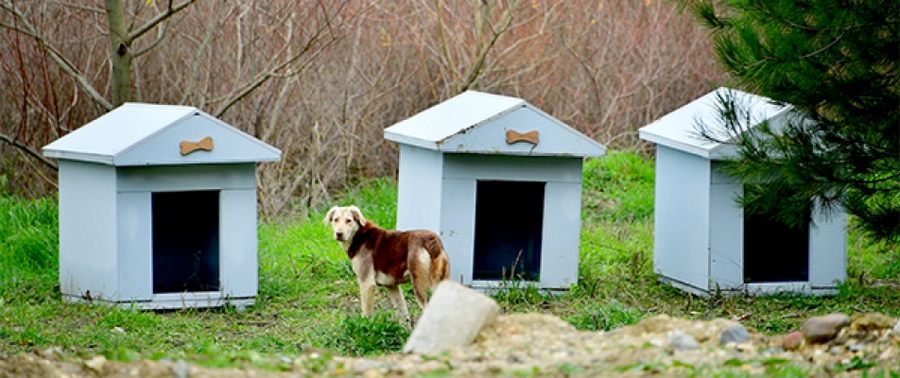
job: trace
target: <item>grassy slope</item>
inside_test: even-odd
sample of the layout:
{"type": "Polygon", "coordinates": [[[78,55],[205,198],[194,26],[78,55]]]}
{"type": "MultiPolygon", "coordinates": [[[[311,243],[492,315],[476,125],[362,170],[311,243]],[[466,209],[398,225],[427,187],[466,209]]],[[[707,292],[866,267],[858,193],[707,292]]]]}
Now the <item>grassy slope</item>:
{"type": "MultiPolygon", "coordinates": [[[[61,304],[56,283],[56,200],[23,201],[0,197],[0,354],[31,350],[54,345],[63,346],[67,353],[84,356],[99,353],[118,359],[182,357],[210,366],[252,364],[277,365],[277,359],[259,358],[266,355],[293,355],[314,349],[333,351],[340,354],[371,354],[398,349],[407,332],[394,324],[386,296],[379,295],[377,305],[383,311],[373,322],[352,315],[358,313],[357,290],[347,257],[329,237],[329,231],[320,221],[323,212],[312,212],[312,218],[260,225],[260,293],[257,306],[241,313],[233,309],[191,310],[160,313],[112,309],[100,306],[61,304]]],[[[736,296],[705,299],[687,296],[657,282],[652,270],[652,227],[653,165],[636,155],[616,152],[607,157],[586,163],[579,283],[566,295],[550,296],[528,287],[495,295],[506,311],[534,311],[555,313],[582,329],[608,329],[635,322],[646,315],[662,313],[691,318],[740,317],[747,325],[772,334],[794,329],[806,316],[838,310],[850,312],[879,311],[900,317],[900,252],[896,247],[872,242],[852,231],[850,237],[849,280],[835,297],[803,297],[784,295],[755,298],[736,296]]],[[[347,196],[342,202],[360,205],[367,216],[385,227],[393,227],[397,187],[388,180],[373,180],[347,196]]]]}

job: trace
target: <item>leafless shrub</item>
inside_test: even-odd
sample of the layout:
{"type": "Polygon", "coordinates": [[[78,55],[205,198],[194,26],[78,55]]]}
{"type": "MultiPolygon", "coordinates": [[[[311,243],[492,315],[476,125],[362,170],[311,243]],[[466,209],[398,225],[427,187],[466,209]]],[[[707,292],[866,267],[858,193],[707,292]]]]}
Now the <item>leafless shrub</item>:
{"type": "MultiPolygon", "coordinates": [[[[142,54],[134,60],[133,100],[195,105],[283,150],[283,161],[263,165],[258,176],[263,216],[294,214],[330,201],[332,194],[364,177],[393,175],[396,168],[396,147],[382,140],[383,128],[469,88],[519,96],[611,147],[637,146],[636,129],[699,95],[723,77],[715,66],[705,32],[668,2],[580,0],[556,1],[449,1],[415,0],[384,2],[369,0],[328,1],[250,0],[233,2],[198,1],[154,29],[152,38],[139,39],[134,49],[142,54]]],[[[0,85],[11,89],[0,95],[0,133],[9,140],[0,141],[1,176],[5,175],[18,191],[31,194],[46,193],[53,181],[52,164],[34,156],[40,147],[105,112],[53,61],[35,39],[16,30],[16,17],[0,9],[0,49],[0,85]]],[[[110,63],[102,1],[15,2],[48,42],[80,70],[101,95],[109,97],[110,63]]],[[[127,1],[127,15],[136,25],[165,11],[165,2],[127,1]]]]}

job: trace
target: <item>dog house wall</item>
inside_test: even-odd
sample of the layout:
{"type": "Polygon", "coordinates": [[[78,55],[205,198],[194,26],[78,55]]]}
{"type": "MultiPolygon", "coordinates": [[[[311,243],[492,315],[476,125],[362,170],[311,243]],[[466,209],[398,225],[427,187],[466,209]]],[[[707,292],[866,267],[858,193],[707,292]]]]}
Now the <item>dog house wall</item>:
{"type": "MultiPolygon", "coordinates": [[[[539,281],[536,286],[543,288],[565,288],[577,282],[578,257],[580,228],[582,158],[562,158],[446,154],[445,158],[443,192],[449,194],[443,197],[442,206],[441,233],[450,257],[452,278],[477,287],[491,287],[499,283],[488,280],[476,281],[473,276],[477,183],[483,180],[541,182],[545,183],[544,196],[539,281]]],[[[526,204],[509,203],[509,207],[530,205],[526,204]]]]}
{"type": "MultiPolygon", "coordinates": [[[[842,212],[826,213],[817,208],[812,211],[812,221],[809,227],[808,280],[800,281],[761,283],[744,283],[744,212],[735,200],[743,193],[743,188],[736,179],[724,173],[721,168],[722,161],[735,155],[732,145],[716,143],[701,138],[694,128],[698,121],[713,127],[717,127],[717,100],[727,89],[721,88],[641,129],[641,138],[657,144],[654,228],[654,269],[664,281],[684,290],[703,295],[715,290],[767,293],[786,291],[819,294],[832,293],[846,275],[846,215],[842,212]]],[[[757,112],[752,117],[753,127],[765,120],[775,129],[782,126],[791,112],[791,108],[771,104],[767,99],[736,91],[739,98],[757,112]]]]}
{"type": "MultiPolygon", "coordinates": [[[[582,159],[568,157],[536,157],[442,153],[401,144],[397,229],[423,229],[439,230],[451,262],[451,275],[454,280],[480,287],[489,287],[497,285],[489,281],[475,282],[472,277],[474,250],[477,183],[482,180],[521,182],[521,181],[546,183],[544,197],[539,288],[564,288],[577,282],[578,253],[582,181],[582,159]]],[[[509,206],[520,206],[525,204],[510,203],[509,206]]]]}
{"type": "MultiPolygon", "coordinates": [[[[279,151],[193,108],[187,107],[140,104],[126,104],[44,148],[45,155],[59,159],[60,287],[65,301],[92,301],[145,308],[211,307],[229,303],[239,306],[252,304],[257,291],[257,258],[255,161],[273,161],[279,159],[279,151]],[[198,292],[153,293],[153,232],[152,227],[153,193],[191,191],[218,191],[218,236],[219,290],[198,292]],[[215,143],[214,151],[197,151],[180,159],[179,141],[200,139],[210,135],[215,143]]],[[[194,217],[191,206],[182,208],[185,218],[194,217]]]]}
{"type": "MultiPolygon", "coordinates": [[[[577,282],[581,203],[582,160],[586,156],[599,156],[605,154],[605,148],[520,99],[469,91],[396,124],[385,131],[385,138],[400,143],[397,227],[401,229],[429,229],[439,232],[450,257],[451,277],[469,285],[485,288],[496,287],[501,282],[492,280],[474,280],[472,276],[474,268],[477,189],[479,181],[535,182],[544,184],[543,214],[538,288],[562,289],[577,282]],[[506,134],[510,130],[521,132],[536,131],[540,134],[539,144],[507,143],[506,134]]],[[[531,206],[536,205],[511,203],[508,206],[531,206]]]]}

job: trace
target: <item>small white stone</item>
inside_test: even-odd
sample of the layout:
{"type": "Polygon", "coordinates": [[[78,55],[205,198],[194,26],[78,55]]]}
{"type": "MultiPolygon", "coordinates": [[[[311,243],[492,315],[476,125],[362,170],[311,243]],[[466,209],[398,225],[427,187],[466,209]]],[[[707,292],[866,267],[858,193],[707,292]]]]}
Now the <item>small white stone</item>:
{"type": "Polygon", "coordinates": [[[86,367],[96,372],[100,373],[105,365],[107,361],[104,356],[96,356],[84,362],[84,364],[86,367]]]}
{"type": "Polygon", "coordinates": [[[47,359],[54,359],[58,360],[62,358],[63,354],[63,350],[57,346],[53,346],[48,348],[47,348],[38,352],[41,356],[47,359]]]}

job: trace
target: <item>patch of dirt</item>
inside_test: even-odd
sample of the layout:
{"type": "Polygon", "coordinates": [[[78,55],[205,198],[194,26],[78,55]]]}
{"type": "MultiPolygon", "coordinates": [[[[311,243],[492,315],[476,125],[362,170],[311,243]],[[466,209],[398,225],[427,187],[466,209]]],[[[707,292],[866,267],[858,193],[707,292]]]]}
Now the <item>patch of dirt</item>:
{"type": "Polygon", "coordinates": [[[383,377],[428,375],[433,376],[555,376],[578,375],[587,376],[702,375],[724,369],[735,369],[754,375],[767,375],[781,367],[799,367],[813,374],[836,375],[859,375],[861,369],[870,368],[899,369],[900,365],[900,327],[888,327],[898,321],[885,316],[868,314],[853,316],[853,321],[829,342],[820,344],[802,344],[795,350],[787,351],[782,348],[782,336],[768,336],[749,331],[749,340],[738,344],[720,342],[720,336],[726,328],[735,327],[738,323],[728,320],[695,321],[668,317],[664,315],[648,318],[635,325],[624,327],[608,332],[581,332],[557,317],[540,314],[515,314],[501,316],[480,334],[473,345],[433,356],[396,354],[373,358],[328,357],[313,353],[280,362],[285,371],[246,369],[213,369],[189,365],[182,361],[141,361],[128,363],[107,361],[101,357],[77,361],[67,360],[52,348],[41,352],[0,358],[0,377],[269,377],[306,375],[383,377]],[[672,334],[687,334],[697,342],[687,347],[672,342],[672,334]]]}

